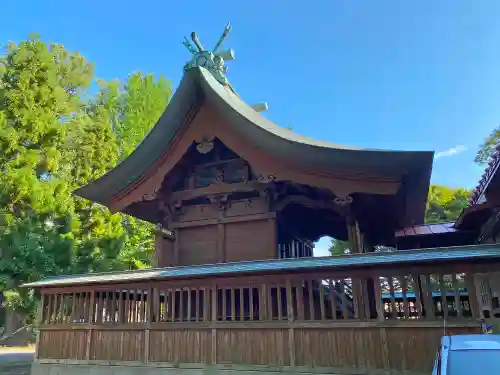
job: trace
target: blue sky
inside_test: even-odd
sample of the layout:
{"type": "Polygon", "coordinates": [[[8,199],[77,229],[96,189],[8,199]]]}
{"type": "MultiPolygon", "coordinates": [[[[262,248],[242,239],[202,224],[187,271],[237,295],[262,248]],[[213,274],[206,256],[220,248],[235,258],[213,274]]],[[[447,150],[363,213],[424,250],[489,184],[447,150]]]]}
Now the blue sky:
{"type": "Polygon", "coordinates": [[[163,74],[177,86],[182,74],[183,64],[191,57],[181,42],[192,31],[197,31],[203,44],[213,47],[228,20],[234,28],[225,45],[236,50],[236,60],[228,63],[230,82],[248,103],[267,101],[271,109],[265,115],[279,125],[291,124],[296,132],[315,138],[362,147],[416,150],[435,150],[440,156],[435,161],[432,182],[457,187],[474,187],[483,170],[472,162],[476,149],[482,140],[500,120],[500,0],[423,0],[417,1],[389,0],[312,0],[192,1],[94,1],[76,2],[43,0],[22,7],[16,1],[2,4],[3,17],[0,26],[0,42],[18,41],[37,31],[43,39],[62,43],[69,49],[79,51],[96,65],[96,76],[106,79],[124,78],[132,71],[163,74]]]}

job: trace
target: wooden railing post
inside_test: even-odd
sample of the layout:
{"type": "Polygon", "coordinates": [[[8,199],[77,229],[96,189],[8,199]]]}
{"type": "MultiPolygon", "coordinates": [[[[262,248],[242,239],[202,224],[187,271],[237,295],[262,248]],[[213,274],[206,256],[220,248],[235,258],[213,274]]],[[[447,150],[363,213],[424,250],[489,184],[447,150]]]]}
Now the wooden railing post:
{"type": "Polygon", "coordinates": [[[286,279],[286,284],[287,308],[287,312],[289,324],[288,335],[289,350],[290,366],[295,367],[295,346],[294,325],[295,313],[293,307],[294,306],[293,301],[293,289],[290,279],[286,279]]]}
{"type": "MultiPolygon", "coordinates": [[[[150,330],[152,319],[152,311],[154,304],[155,299],[154,292],[154,288],[149,288],[147,298],[143,297],[143,301],[146,301],[146,327],[144,337],[144,362],[147,363],[149,362],[149,358],[150,336],[150,330]]],[[[144,294],[144,289],[143,292],[144,294]]]]}
{"type": "Polygon", "coordinates": [[[477,281],[475,275],[470,273],[465,274],[465,279],[468,295],[469,301],[469,305],[473,319],[479,319],[483,317],[483,312],[482,312],[480,300],[481,296],[477,289],[477,281]]]}
{"type": "Polygon", "coordinates": [[[94,315],[95,293],[93,290],[90,295],[89,311],[88,326],[89,328],[87,334],[86,354],[85,357],[88,362],[90,359],[91,348],[92,338],[92,327],[94,315]]]}
{"type": "Polygon", "coordinates": [[[44,316],[45,298],[45,294],[41,294],[39,305],[37,313],[37,322],[38,328],[37,326],[36,340],[35,353],[34,358],[37,359],[39,358],[39,353],[40,333],[40,328],[43,323],[44,316]]]}
{"type": "MultiPolygon", "coordinates": [[[[218,320],[217,307],[217,284],[213,283],[211,290],[211,306],[212,324],[213,326],[211,332],[211,363],[215,365],[217,362],[217,330],[215,326],[218,320]]],[[[225,300],[225,295],[223,297],[225,300]]]]}

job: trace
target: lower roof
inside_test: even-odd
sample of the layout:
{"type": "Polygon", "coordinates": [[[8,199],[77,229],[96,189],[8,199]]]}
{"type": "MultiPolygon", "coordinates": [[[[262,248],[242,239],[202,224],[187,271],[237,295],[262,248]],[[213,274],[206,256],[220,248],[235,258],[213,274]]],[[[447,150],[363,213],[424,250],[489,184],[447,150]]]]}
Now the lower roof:
{"type": "Polygon", "coordinates": [[[330,268],[337,268],[341,269],[357,267],[386,266],[397,264],[435,263],[441,261],[461,261],[500,258],[500,245],[478,245],[444,248],[412,250],[358,254],[329,257],[267,260],[236,262],[188,266],[106,273],[62,276],[46,278],[35,282],[23,284],[22,287],[38,288],[105,283],[112,283],[135,282],[151,280],[180,279],[187,279],[195,277],[222,276],[255,273],[263,273],[316,270],[330,268]]]}

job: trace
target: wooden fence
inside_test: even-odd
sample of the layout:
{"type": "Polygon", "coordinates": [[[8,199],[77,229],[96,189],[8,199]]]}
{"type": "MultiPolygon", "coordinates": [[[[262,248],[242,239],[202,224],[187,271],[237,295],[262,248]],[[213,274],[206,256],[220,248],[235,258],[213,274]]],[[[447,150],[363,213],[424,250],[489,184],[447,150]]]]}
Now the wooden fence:
{"type": "Polygon", "coordinates": [[[447,334],[479,332],[479,325],[475,320],[479,315],[473,277],[454,271],[450,274],[411,273],[385,276],[366,271],[349,275],[334,273],[253,276],[148,282],[132,284],[108,284],[43,290],[42,317],[37,355],[39,361],[66,361],[138,363],[160,366],[178,366],[182,364],[229,367],[256,366],[295,369],[316,367],[343,372],[354,369],[382,370],[389,369],[425,372],[431,369],[436,348],[443,333],[443,320],[446,320],[447,334]],[[432,293],[440,290],[441,300],[437,306],[432,293]],[[469,291],[466,297],[457,297],[464,288],[469,291]],[[382,293],[391,295],[384,302],[382,293]]]}

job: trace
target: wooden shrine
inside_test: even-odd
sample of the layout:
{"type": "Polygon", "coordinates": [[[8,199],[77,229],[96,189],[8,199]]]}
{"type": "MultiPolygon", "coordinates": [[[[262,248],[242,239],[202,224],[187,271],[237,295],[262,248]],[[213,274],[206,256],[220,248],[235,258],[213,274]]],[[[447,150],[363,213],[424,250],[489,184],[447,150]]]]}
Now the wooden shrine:
{"type": "Polygon", "coordinates": [[[387,253],[374,251],[377,245],[393,245],[397,229],[422,224],[434,153],[361,149],[311,140],[272,123],[258,112],[267,106],[245,104],[226,79],[224,64],[233,54],[219,48],[229,31],[228,27],[213,52],[204,49],[195,34],[185,44],[193,55],[172,101],[148,136],[128,158],[101,178],[77,190],[75,194],[107,206],[112,212],[123,212],[157,225],[156,269],[48,278],[24,286],[41,290],[40,329],[32,375],[46,374],[52,371],[83,375],[143,371],[149,374],[226,372],[378,374],[427,373],[432,366],[434,352],[445,325],[448,333],[478,332],[480,312],[475,286],[475,274],[495,271],[500,261],[500,248],[495,245],[413,250],[387,253]],[[353,254],[339,257],[313,258],[314,242],[326,235],[350,241],[353,254]],[[443,302],[437,308],[432,295],[439,289],[443,302]],[[460,294],[465,285],[469,291],[463,299],[460,294]]]}

